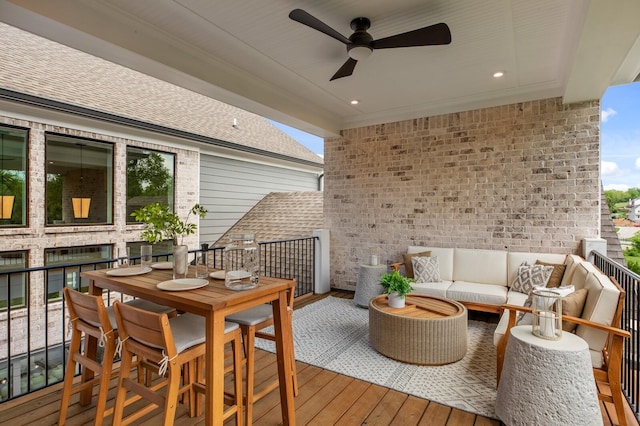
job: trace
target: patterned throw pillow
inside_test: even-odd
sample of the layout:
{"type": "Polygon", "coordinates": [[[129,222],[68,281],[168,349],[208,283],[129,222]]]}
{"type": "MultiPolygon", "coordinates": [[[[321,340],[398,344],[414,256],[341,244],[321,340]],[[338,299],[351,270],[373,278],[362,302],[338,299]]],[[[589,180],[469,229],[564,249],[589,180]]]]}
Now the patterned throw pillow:
{"type": "Polygon", "coordinates": [[[434,256],[432,257],[413,257],[412,259],[415,281],[419,283],[438,282],[442,282],[440,275],[438,257],[434,256]]]}
{"type": "Polygon", "coordinates": [[[518,273],[514,281],[510,286],[511,290],[517,291],[526,294],[530,294],[534,286],[539,286],[546,287],[548,281],[554,268],[553,266],[535,265],[521,265],[518,269],[518,273]]]}
{"type": "Polygon", "coordinates": [[[414,275],[412,259],[414,257],[427,257],[431,256],[431,251],[425,251],[417,253],[409,253],[403,254],[403,258],[405,269],[405,274],[407,278],[414,278],[414,275]]]}

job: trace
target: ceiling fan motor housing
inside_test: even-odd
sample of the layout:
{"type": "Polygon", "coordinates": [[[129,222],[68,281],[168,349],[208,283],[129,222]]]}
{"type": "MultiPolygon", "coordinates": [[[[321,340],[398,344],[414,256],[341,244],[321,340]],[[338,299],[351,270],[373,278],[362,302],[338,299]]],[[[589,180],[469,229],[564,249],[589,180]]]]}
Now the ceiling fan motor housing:
{"type": "Polygon", "coordinates": [[[352,19],[350,26],[355,31],[348,39],[352,42],[346,46],[348,54],[352,59],[359,60],[366,59],[372,53],[373,49],[372,44],[373,38],[367,31],[371,24],[369,19],[364,17],[352,19]]]}

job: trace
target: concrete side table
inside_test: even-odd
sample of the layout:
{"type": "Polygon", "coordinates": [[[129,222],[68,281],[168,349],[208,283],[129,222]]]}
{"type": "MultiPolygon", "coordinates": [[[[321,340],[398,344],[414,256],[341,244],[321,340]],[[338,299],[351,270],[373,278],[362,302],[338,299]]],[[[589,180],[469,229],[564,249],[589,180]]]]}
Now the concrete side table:
{"type": "Polygon", "coordinates": [[[542,339],[532,334],[532,326],[512,327],[506,349],[504,365],[497,393],[495,410],[498,417],[508,426],[525,425],[577,425],[581,426],[602,425],[602,416],[599,405],[588,345],[583,339],[571,333],[563,332],[560,340],[555,341],[542,339]]]}
{"type": "Polygon", "coordinates": [[[361,265],[359,271],[354,300],[355,304],[361,307],[368,308],[370,299],[382,293],[383,289],[380,283],[380,279],[383,274],[387,272],[387,265],[361,265]]]}

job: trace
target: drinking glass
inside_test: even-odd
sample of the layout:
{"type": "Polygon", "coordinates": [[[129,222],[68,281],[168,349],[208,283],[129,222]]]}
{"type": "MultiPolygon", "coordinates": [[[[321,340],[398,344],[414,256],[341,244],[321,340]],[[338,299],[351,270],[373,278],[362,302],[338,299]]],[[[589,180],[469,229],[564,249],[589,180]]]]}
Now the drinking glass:
{"type": "Polygon", "coordinates": [[[151,266],[152,262],[152,245],[142,245],[140,248],[141,262],[141,266],[144,267],[151,266]]]}

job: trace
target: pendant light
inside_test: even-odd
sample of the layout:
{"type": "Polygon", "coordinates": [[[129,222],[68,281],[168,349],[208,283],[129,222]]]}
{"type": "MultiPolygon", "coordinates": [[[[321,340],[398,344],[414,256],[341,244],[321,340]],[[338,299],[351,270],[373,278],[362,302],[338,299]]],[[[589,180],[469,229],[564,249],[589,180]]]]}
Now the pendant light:
{"type": "Polygon", "coordinates": [[[77,144],[80,148],[80,160],[81,165],[80,170],[80,197],[73,197],[72,200],[74,218],[78,219],[79,218],[84,219],[88,218],[91,198],[82,198],[83,192],[83,144],[77,144]]]}
{"type": "Polygon", "coordinates": [[[0,199],[0,219],[6,220],[7,219],[11,219],[13,209],[14,197],[13,195],[5,195],[5,190],[4,179],[5,175],[4,160],[4,133],[1,133],[1,166],[0,199]]]}

